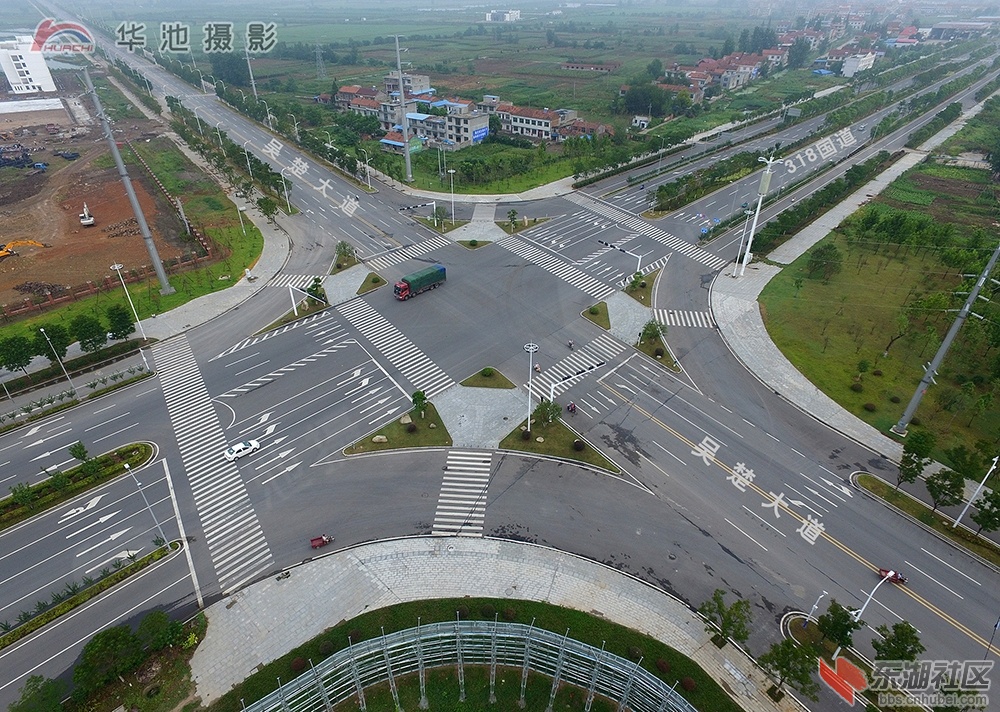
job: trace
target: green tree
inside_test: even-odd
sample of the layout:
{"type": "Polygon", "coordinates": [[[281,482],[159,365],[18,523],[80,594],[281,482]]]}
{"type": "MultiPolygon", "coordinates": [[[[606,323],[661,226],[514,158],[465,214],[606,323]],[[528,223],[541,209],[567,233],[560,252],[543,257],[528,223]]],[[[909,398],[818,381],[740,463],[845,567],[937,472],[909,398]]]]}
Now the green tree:
{"type": "Polygon", "coordinates": [[[272,221],[278,210],[278,206],[275,200],[267,196],[263,196],[256,201],[258,207],[270,223],[272,221]]]}
{"type": "Polygon", "coordinates": [[[59,359],[64,359],[72,340],[68,331],[60,324],[48,323],[40,326],[45,330],[44,334],[39,330],[34,331],[33,348],[35,354],[49,359],[52,364],[56,363],[56,353],[59,359]],[[48,336],[48,342],[45,337],[48,336]]]}
{"type": "Polygon", "coordinates": [[[336,246],[336,259],[338,263],[346,264],[346,263],[354,261],[356,258],[356,253],[354,247],[348,242],[344,240],[339,240],[336,246]]]}
{"type": "Polygon", "coordinates": [[[663,76],[664,72],[662,61],[656,57],[646,66],[646,73],[654,80],[663,76]]]}
{"type": "Polygon", "coordinates": [[[136,631],[142,645],[152,651],[159,651],[179,640],[183,629],[182,623],[173,620],[162,610],[153,610],[143,617],[136,631]]]}
{"type": "Polygon", "coordinates": [[[853,643],[853,632],[863,627],[864,623],[860,620],[856,620],[853,613],[834,599],[830,602],[827,612],[819,616],[817,620],[817,627],[823,636],[823,640],[829,640],[841,647],[850,647],[853,643]]]}
{"type": "Polygon", "coordinates": [[[1000,529],[1000,490],[987,491],[977,502],[976,505],[977,509],[971,516],[972,520],[978,525],[976,536],[979,536],[980,532],[985,531],[989,533],[1000,529]]]}
{"type": "Polygon", "coordinates": [[[306,291],[312,298],[323,304],[329,304],[328,299],[322,284],[322,278],[317,276],[313,278],[312,282],[306,291]]]}
{"type": "Polygon", "coordinates": [[[964,493],[965,478],[960,474],[951,470],[943,469],[927,477],[925,484],[934,504],[932,513],[939,507],[952,506],[962,501],[964,493]]]}
{"type": "Polygon", "coordinates": [[[23,336],[17,335],[0,339],[0,364],[9,371],[21,370],[27,375],[26,368],[36,354],[30,340],[23,336]]]}
{"type": "Polygon", "coordinates": [[[412,396],[413,410],[419,413],[423,418],[427,406],[428,400],[424,391],[420,390],[414,392],[412,396]]]}
{"type": "Polygon", "coordinates": [[[83,473],[88,476],[92,476],[97,473],[99,466],[98,461],[90,458],[87,450],[83,443],[78,441],[67,449],[70,455],[81,462],[80,468],[83,473]]]}
{"type": "Polygon", "coordinates": [[[807,40],[801,37],[796,39],[792,46],[788,49],[788,65],[789,69],[797,69],[804,66],[808,58],[810,51],[810,46],[807,40]]]}
{"type": "Polygon", "coordinates": [[[81,654],[81,659],[73,670],[74,696],[83,699],[108,682],[137,668],[145,658],[141,641],[126,624],[104,630],[94,636],[85,646],[81,654]]]}
{"type": "Polygon", "coordinates": [[[759,665],[774,678],[778,691],[785,684],[813,700],[817,700],[819,687],[812,677],[817,665],[817,652],[810,646],[801,646],[789,638],[771,646],[768,652],[758,658],[759,665]]]}
{"type": "Polygon", "coordinates": [[[651,319],[644,324],[642,329],[641,336],[644,341],[654,341],[658,339],[666,333],[666,326],[653,319],[651,319]]]}
{"type": "Polygon", "coordinates": [[[136,331],[136,325],[131,314],[127,308],[120,304],[113,304],[107,308],[106,314],[109,326],[108,331],[113,339],[118,340],[125,340],[136,331]]]}
{"type": "Polygon", "coordinates": [[[532,421],[538,423],[551,423],[561,415],[562,409],[560,405],[554,401],[543,400],[534,410],[532,414],[532,421]]]}
{"type": "Polygon", "coordinates": [[[875,629],[882,638],[875,638],[872,643],[877,659],[882,660],[894,660],[913,661],[926,650],[920,641],[919,634],[916,628],[906,621],[902,621],[893,625],[891,629],[885,624],[880,625],[875,629]]]}
{"type": "Polygon", "coordinates": [[[32,509],[37,495],[30,485],[22,482],[9,487],[12,500],[18,505],[27,509],[32,509]]]}
{"type": "Polygon", "coordinates": [[[716,634],[724,640],[731,639],[739,643],[745,643],[749,636],[749,625],[751,618],[751,609],[749,601],[745,599],[738,600],[731,605],[726,605],[724,598],[726,592],[722,589],[716,589],[711,598],[707,600],[697,609],[706,620],[705,630],[709,633],[716,634]]]}
{"type": "Polygon", "coordinates": [[[898,490],[902,483],[913,483],[922,473],[927,464],[931,461],[930,455],[934,448],[936,440],[933,434],[925,430],[915,430],[908,435],[905,442],[897,476],[897,482],[896,489],[898,490]]]}
{"type": "Polygon", "coordinates": [[[810,251],[806,269],[811,277],[820,272],[825,282],[842,270],[843,256],[837,246],[831,242],[827,242],[810,251]]]}
{"type": "Polygon", "coordinates": [[[86,314],[80,314],[73,319],[70,325],[70,333],[79,343],[82,350],[89,353],[98,352],[107,342],[107,332],[97,318],[86,314]]]}
{"type": "Polygon", "coordinates": [[[48,679],[38,675],[32,675],[27,678],[24,685],[21,689],[19,699],[15,702],[11,703],[8,708],[9,712],[62,712],[62,701],[65,696],[66,687],[65,683],[59,680],[48,679]]]}
{"type": "Polygon", "coordinates": [[[510,209],[507,214],[507,216],[512,232],[515,231],[518,214],[516,210],[510,209]]]}

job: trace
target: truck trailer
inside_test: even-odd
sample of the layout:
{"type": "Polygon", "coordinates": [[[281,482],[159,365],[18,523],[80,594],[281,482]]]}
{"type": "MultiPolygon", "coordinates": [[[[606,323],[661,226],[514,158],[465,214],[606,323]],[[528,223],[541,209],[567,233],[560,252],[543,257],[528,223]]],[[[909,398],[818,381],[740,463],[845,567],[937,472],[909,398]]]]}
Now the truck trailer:
{"type": "Polygon", "coordinates": [[[426,268],[405,276],[394,285],[394,295],[397,300],[406,300],[429,289],[433,289],[446,281],[446,271],[444,265],[433,265],[426,268]]]}

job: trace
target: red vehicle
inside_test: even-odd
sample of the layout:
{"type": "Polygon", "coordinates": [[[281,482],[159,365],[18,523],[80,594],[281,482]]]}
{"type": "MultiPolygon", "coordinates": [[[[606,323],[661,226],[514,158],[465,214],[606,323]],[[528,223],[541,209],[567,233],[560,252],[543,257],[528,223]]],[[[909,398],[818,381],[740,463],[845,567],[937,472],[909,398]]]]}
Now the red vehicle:
{"type": "Polygon", "coordinates": [[[893,583],[902,585],[907,583],[907,577],[898,572],[886,569],[880,568],[879,573],[880,577],[884,579],[887,578],[893,583]]]}
{"type": "Polygon", "coordinates": [[[310,539],[311,548],[316,549],[334,541],[333,537],[326,535],[321,536],[310,539]]]}

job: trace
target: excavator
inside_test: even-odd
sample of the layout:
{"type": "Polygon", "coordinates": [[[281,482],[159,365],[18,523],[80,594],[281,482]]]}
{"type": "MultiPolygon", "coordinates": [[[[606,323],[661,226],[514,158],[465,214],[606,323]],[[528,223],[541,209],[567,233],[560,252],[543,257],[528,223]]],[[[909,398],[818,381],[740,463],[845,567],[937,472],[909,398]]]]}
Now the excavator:
{"type": "Polygon", "coordinates": [[[45,244],[31,240],[18,240],[4,244],[0,244],[0,261],[2,261],[8,257],[17,255],[18,253],[13,249],[16,247],[27,245],[46,248],[51,246],[49,244],[45,244]]]}

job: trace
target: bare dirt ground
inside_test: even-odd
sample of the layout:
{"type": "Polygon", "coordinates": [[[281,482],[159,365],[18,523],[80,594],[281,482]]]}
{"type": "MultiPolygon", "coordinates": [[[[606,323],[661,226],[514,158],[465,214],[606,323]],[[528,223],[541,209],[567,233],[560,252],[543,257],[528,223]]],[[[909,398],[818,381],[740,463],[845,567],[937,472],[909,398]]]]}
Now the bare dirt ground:
{"type": "MultiPolygon", "coordinates": [[[[44,248],[25,246],[15,247],[19,255],[0,260],[0,304],[19,304],[27,295],[18,292],[15,287],[32,281],[72,287],[112,275],[109,265],[120,263],[128,268],[152,264],[124,188],[115,168],[92,168],[93,161],[102,155],[110,158],[110,150],[104,141],[84,140],[66,148],[82,153],[80,159],[67,163],[62,157],[37,153],[33,154],[34,160],[50,162],[50,172],[28,176],[28,169],[8,176],[0,186],[0,244],[29,239],[51,246],[44,248]],[[78,220],[85,201],[97,221],[93,227],[83,227],[78,220]]],[[[179,239],[180,223],[161,194],[151,192],[151,182],[142,167],[127,162],[129,174],[161,257],[167,259],[185,251],[179,239]]],[[[135,129],[129,127],[130,135],[154,128],[138,122],[135,129]]]]}

